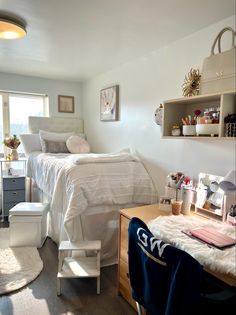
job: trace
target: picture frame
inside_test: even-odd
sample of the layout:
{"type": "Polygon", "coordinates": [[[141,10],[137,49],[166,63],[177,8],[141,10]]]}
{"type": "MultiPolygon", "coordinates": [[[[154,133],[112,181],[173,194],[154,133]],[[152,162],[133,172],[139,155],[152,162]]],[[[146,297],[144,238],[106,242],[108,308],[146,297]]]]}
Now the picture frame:
{"type": "Polygon", "coordinates": [[[164,211],[168,211],[170,212],[172,208],[171,207],[171,198],[166,196],[161,196],[159,199],[159,210],[164,211]]]}
{"type": "Polygon", "coordinates": [[[118,120],[118,116],[119,98],[119,85],[115,85],[110,87],[105,88],[100,91],[100,120],[103,121],[114,121],[118,120]]]}
{"type": "Polygon", "coordinates": [[[74,113],[74,96],[72,96],[58,95],[58,112],[69,113],[74,113]]]}
{"type": "Polygon", "coordinates": [[[169,197],[160,197],[159,203],[162,204],[171,204],[171,198],[169,197]]]}

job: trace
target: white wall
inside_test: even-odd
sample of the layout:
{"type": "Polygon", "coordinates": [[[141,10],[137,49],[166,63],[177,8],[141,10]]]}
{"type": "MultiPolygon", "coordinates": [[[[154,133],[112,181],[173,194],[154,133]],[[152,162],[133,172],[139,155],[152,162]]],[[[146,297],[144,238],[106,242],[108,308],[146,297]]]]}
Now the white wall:
{"type": "MultiPolygon", "coordinates": [[[[85,131],[93,150],[99,152],[105,152],[116,151],[123,148],[130,147],[138,151],[146,167],[152,176],[159,193],[163,194],[166,175],[172,171],[181,171],[196,179],[199,172],[205,172],[213,174],[224,175],[230,169],[235,168],[236,160],[235,154],[236,148],[236,141],[228,140],[181,140],[164,140],[160,138],[160,128],[154,122],[153,118],[156,107],[164,100],[181,97],[182,93],[181,87],[186,73],[193,67],[201,67],[203,59],[210,54],[210,48],[217,33],[225,26],[232,26],[235,30],[235,15],[216,24],[215,24],[159,50],[120,66],[109,72],[100,75],[88,81],[83,84],[83,115],[85,123],[85,131]],[[102,88],[118,83],[120,87],[120,120],[116,122],[101,122],[99,114],[100,107],[99,95],[102,88]]],[[[229,38],[226,34],[226,45],[229,38]]]]}
{"type": "Polygon", "coordinates": [[[55,80],[42,78],[34,77],[12,74],[0,73],[0,90],[21,92],[32,93],[47,94],[49,97],[49,116],[64,116],[68,117],[73,116],[82,117],[81,89],[81,84],[79,83],[59,80],[55,80]],[[68,113],[58,113],[58,95],[66,95],[75,97],[75,113],[72,114],[68,113]]]}

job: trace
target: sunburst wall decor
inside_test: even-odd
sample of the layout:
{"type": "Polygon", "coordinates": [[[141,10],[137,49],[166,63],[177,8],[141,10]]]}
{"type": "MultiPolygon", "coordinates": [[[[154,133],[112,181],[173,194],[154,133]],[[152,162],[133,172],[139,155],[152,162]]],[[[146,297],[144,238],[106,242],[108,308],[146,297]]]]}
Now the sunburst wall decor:
{"type": "Polygon", "coordinates": [[[184,82],[182,86],[183,96],[187,97],[199,95],[200,82],[201,76],[199,70],[200,69],[195,69],[191,68],[187,75],[185,75],[185,77],[184,82]]]}

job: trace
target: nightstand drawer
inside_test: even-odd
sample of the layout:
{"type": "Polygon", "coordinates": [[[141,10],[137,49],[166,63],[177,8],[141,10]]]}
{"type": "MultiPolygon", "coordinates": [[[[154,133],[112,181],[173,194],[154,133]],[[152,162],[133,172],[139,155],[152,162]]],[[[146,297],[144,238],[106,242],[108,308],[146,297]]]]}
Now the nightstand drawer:
{"type": "Polygon", "coordinates": [[[11,178],[3,178],[3,190],[24,190],[25,188],[25,177],[15,177],[11,178]]]}
{"type": "Polygon", "coordinates": [[[4,191],[3,194],[3,199],[4,203],[8,203],[21,202],[25,201],[25,190],[10,190],[8,191],[4,191]]]}

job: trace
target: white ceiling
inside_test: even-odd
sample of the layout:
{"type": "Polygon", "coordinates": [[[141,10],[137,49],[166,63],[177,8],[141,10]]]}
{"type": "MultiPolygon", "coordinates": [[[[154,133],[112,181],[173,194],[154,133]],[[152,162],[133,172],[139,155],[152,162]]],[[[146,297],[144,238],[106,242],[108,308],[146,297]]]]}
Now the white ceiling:
{"type": "Polygon", "coordinates": [[[13,73],[74,81],[82,81],[113,68],[121,64],[159,48],[229,16],[233,15],[235,11],[235,0],[0,0],[0,13],[11,13],[19,16],[27,22],[27,35],[24,39],[8,41],[0,39],[0,72],[13,73]]]}

